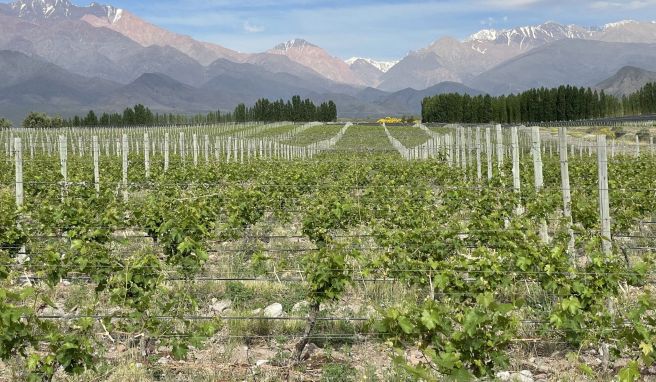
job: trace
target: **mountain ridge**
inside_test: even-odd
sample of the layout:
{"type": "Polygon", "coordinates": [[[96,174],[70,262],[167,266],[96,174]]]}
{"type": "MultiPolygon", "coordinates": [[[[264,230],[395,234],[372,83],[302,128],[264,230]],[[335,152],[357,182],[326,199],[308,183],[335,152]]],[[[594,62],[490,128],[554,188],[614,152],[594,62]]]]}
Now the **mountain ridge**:
{"type": "Polygon", "coordinates": [[[605,80],[595,85],[595,88],[603,90],[610,95],[621,96],[629,95],[637,91],[649,82],[656,82],[656,71],[651,71],[633,66],[623,66],[617,73],[605,80]]]}

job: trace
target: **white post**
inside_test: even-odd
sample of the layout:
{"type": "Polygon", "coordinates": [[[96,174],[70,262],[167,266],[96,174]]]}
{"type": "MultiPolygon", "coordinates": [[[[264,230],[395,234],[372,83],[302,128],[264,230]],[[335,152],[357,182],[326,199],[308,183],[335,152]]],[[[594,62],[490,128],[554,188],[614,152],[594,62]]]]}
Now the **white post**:
{"type": "Polygon", "coordinates": [[[615,140],[614,138],[611,143],[611,158],[615,158],[616,149],[616,145],[615,140]]]}
{"type": "Polygon", "coordinates": [[[496,124],[496,135],[497,141],[496,145],[497,149],[497,165],[500,172],[501,172],[503,166],[504,158],[503,138],[502,129],[500,124],[496,124]]]}
{"type": "MultiPolygon", "coordinates": [[[[541,192],[544,185],[542,156],[540,131],[539,127],[532,127],[532,150],[534,166],[534,177],[536,193],[538,194],[541,192]]],[[[542,219],[540,223],[540,236],[543,243],[549,243],[548,230],[546,220],[542,219]]]]}
{"type": "Polygon", "coordinates": [[[187,163],[186,162],[185,142],[184,139],[184,132],[180,132],[179,135],[179,152],[182,159],[183,164],[187,163]]]}
{"type": "Polygon", "coordinates": [[[198,144],[197,134],[193,134],[192,138],[193,150],[193,163],[195,167],[197,166],[198,162],[199,147],[198,144]]]}
{"type": "Polygon", "coordinates": [[[476,135],[475,140],[476,150],[477,172],[477,176],[479,183],[482,179],[482,174],[481,153],[481,134],[480,127],[476,126],[476,135]]]}
{"type": "Polygon", "coordinates": [[[64,188],[66,188],[67,180],[67,140],[66,136],[60,135],[59,138],[60,160],[61,173],[63,177],[64,183],[64,188]]]}
{"type": "Polygon", "coordinates": [[[208,135],[204,135],[204,151],[205,163],[206,165],[209,164],[209,148],[210,144],[209,137],[208,135]]]}
{"type": "Polygon", "coordinates": [[[123,134],[122,137],[122,174],[123,194],[124,200],[127,201],[128,197],[128,161],[129,145],[128,138],[127,134],[123,134]]]}
{"type": "Polygon", "coordinates": [[[487,127],[489,128],[486,128],[486,146],[487,168],[487,172],[488,180],[491,180],[493,176],[492,151],[493,153],[491,142],[491,128],[487,127]]]}
{"type": "Polygon", "coordinates": [[[513,126],[511,129],[511,138],[513,166],[512,172],[513,176],[513,183],[514,191],[518,193],[521,191],[520,171],[519,154],[519,146],[517,126],[513,126]]]}
{"type": "Polygon", "coordinates": [[[611,250],[611,225],[609,200],[608,177],[607,151],[606,144],[606,138],[603,134],[597,137],[598,164],[599,186],[599,200],[601,225],[602,247],[605,254],[610,254],[611,250]]]}
{"type": "Polygon", "coordinates": [[[568,251],[571,261],[575,262],[574,243],[574,233],[572,227],[571,194],[568,161],[568,147],[567,132],[565,127],[559,127],[559,139],[561,170],[561,185],[563,200],[563,214],[567,221],[568,229],[570,236],[570,240],[568,246],[568,251]]]}
{"type": "Polygon", "coordinates": [[[462,169],[466,171],[467,169],[468,164],[467,157],[468,156],[467,149],[467,136],[466,131],[464,127],[460,127],[461,156],[461,165],[462,169]]]}
{"type": "Polygon", "coordinates": [[[150,142],[148,132],[144,133],[144,157],[145,175],[146,179],[150,178],[150,142]]]}
{"type": "Polygon", "coordinates": [[[164,172],[167,172],[169,168],[169,153],[170,147],[169,136],[169,132],[165,133],[164,146],[164,150],[163,148],[164,154],[164,172]]]}
{"type": "Polygon", "coordinates": [[[100,149],[98,141],[98,137],[94,135],[92,138],[93,152],[94,177],[94,183],[96,192],[100,192],[100,182],[99,163],[99,159],[100,149]]]}
{"type": "Polygon", "coordinates": [[[34,145],[35,147],[34,142],[32,134],[30,134],[29,137],[30,154],[30,158],[33,159],[34,157],[34,150],[35,152],[34,145]]]}
{"type": "Polygon", "coordinates": [[[22,145],[21,138],[16,137],[14,140],[15,167],[15,190],[16,204],[19,208],[23,205],[24,201],[24,195],[23,172],[23,166],[22,145]]]}

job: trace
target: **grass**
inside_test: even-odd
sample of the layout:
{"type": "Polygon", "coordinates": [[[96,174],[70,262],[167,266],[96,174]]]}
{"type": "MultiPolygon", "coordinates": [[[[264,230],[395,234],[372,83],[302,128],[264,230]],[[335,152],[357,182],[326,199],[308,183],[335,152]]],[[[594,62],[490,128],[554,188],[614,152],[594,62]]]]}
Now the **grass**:
{"type": "Polygon", "coordinates": [[[292,130],[297,126],[293,125],[285,125],[283,126],[273,127],[249,136],[247,138],[257,139],[260,138],[272,138],[286,133],[292,130]]]}
{"type": "Polygon", "coordinates": [[[393,137],[399,140],[405,147],[410,148],[416,147],[422,145],[428,141],[430,137],[427,133],[420,129],[416,127],[412,126],[389,126],[388,129],[393,137]]]}
{"type": "Polygon", "coordinates": [[[286,144],[297,146],[305,146],[324,140],[329,139],[336,135],[343,127],[340,123],[335,125],[328,125],[314,126],[298,134],[290,139],[280,142],[286,144]]]}

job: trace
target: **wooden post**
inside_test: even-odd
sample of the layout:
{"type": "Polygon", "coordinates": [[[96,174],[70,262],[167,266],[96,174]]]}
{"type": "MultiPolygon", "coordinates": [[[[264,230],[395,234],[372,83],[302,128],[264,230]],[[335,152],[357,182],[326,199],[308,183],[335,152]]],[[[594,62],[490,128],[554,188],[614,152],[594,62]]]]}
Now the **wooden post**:
{"type": "Polygon", "coordinates": [[[145,175],[146,179],[150,178],[150,143],[149,136],[147,132],[145,132],[144,135],[144,157],[145,175]]]}
{"type": "Polygon", "coordinates": [[[122,154],[122,174],[123,196],[126,202],[128,198],[128,163],[129,143],[127,134],[122,134],[122,149],[121,147],[122,154]]]}
{"type": "Polygon", "coordinates": [[[23,205],[24,201],[24,195],[23,172],[23,166],[22,145],[21,138],[17,137],[14,140],[15,167],[15,190],[16,204],[19,208],[23,205]]]}
{"type": "Polygon", "coordinates": [[[606,254],[610,254],[612,246],[611,245],[611,227],[609,199],[608,178],[608,166],[607,157],[606,138],[603,134],[597,137],[598,164],[599,186],[599,202],[601,226],[602,246],[603,252],[606,254]]]}
{"type": "Polygon", "coordinates": [[[636,133],[635,141],[636,145],[635,153],[636,157],[639,157],[640,155],[640,144],[639,137],[636,133]]]}
{"type": "Polygon", "coordinates": [[[99,159],[100,149],[98,141],[98,137],[94,135],[92,138],[92,148],[94,171],[94,184],[96,192],[100,192],[100,180],[99,163],[99,159]]]}
{"type": "Polygon", "coordinates": [[[568,251],[571,261],[575,262],[574,243],[574,233],[572,228],[571,193],[568,162],[568,149],[567,132],[565,127],[559,127],[559,137],[561,177],[561,185],[563,201],[563,215],[567,221],[568,229],[570,236],[570,241],[568,245],[568,251]]]}

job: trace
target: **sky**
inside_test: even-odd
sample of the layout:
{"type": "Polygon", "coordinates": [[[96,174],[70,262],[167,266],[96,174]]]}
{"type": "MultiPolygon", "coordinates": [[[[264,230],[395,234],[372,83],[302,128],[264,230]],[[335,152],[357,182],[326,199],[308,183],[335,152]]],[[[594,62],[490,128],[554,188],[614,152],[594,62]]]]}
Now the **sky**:
{"type": "Polygon", "coordinates": [[[175,32],[187,34],[199,40],[211,42],[242,52],[261,52],[292,38],[302,38],[322,47],[335,56],[345,59],[355,56],[386,60],[400,59],[410,51],[420,49],[441,37],[448,36],[463,39],[481,29],[510,27],[539,24],[548,21],[585,26],[596,26],[627,19],[646,21],[656,20],[656,0],[392,0],[149,0],[133,1],[123,0],[106,0],[115,6],[127,9],[148,21],[175,32]]]}

